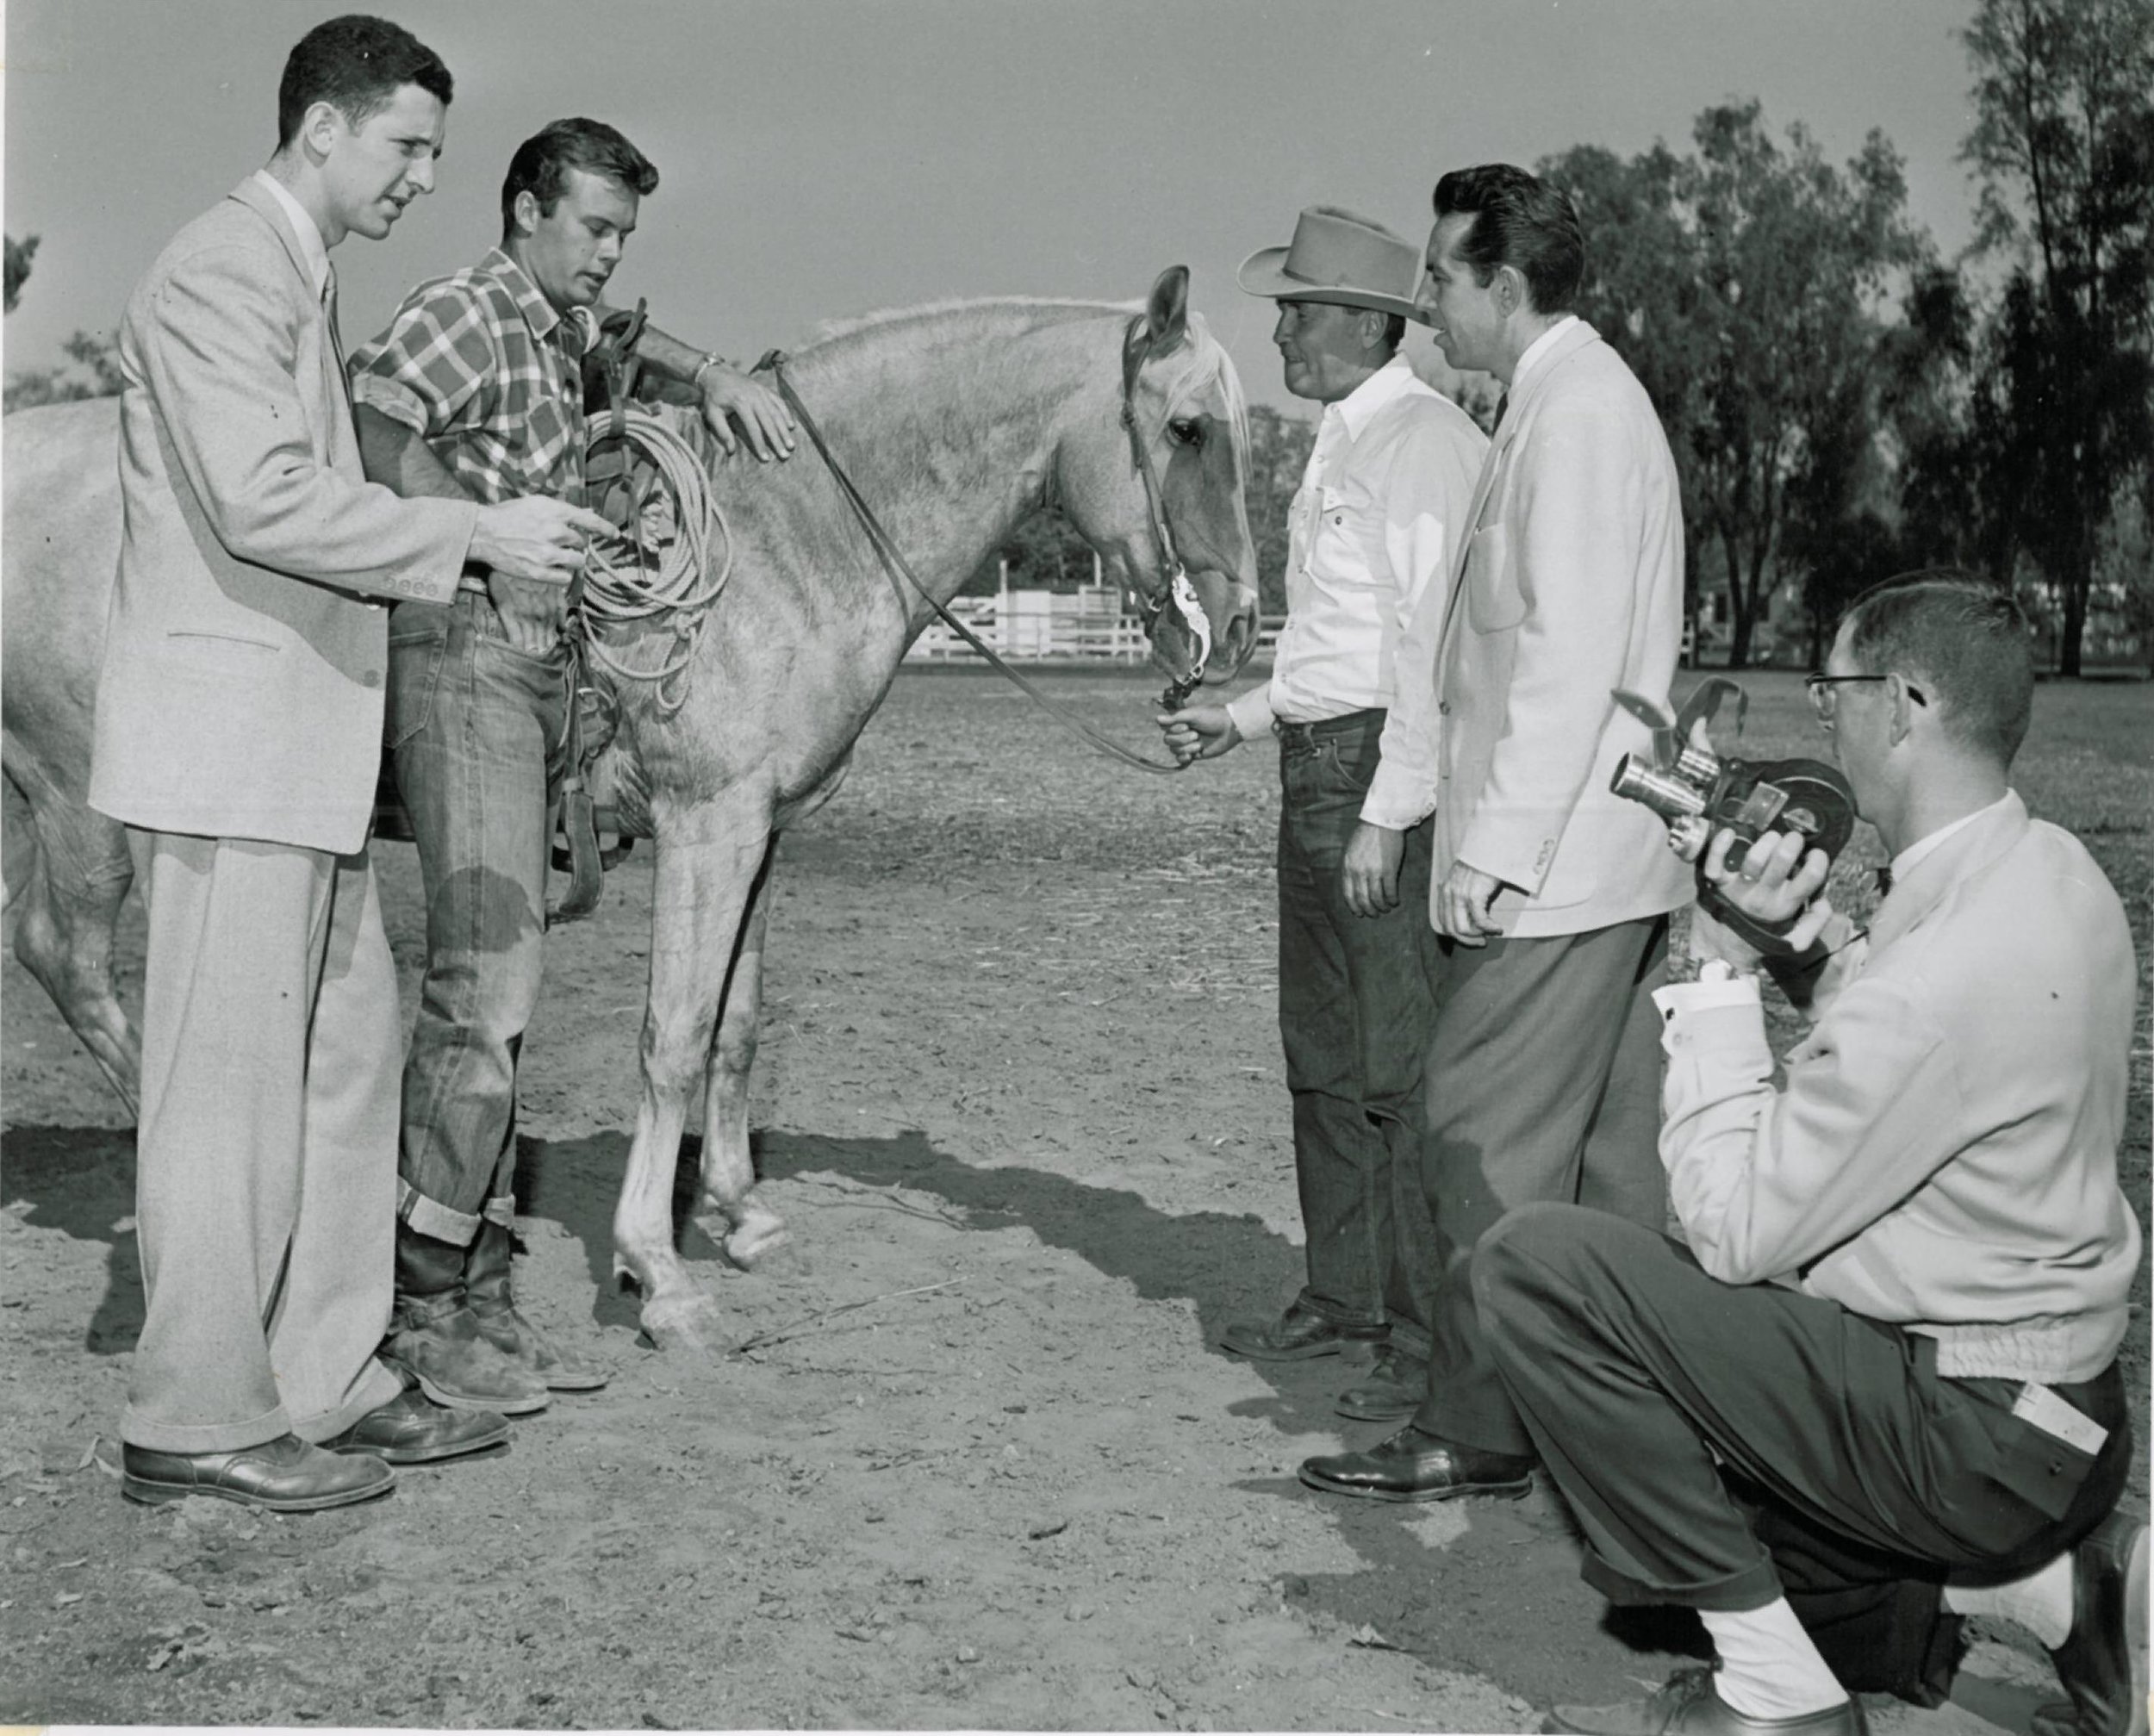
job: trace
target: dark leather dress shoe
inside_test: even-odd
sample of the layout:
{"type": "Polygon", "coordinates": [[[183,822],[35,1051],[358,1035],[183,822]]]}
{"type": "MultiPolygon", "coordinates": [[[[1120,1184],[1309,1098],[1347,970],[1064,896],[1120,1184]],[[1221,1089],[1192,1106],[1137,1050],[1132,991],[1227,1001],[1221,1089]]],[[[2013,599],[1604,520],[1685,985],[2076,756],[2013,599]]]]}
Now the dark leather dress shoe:
{"type": "Polygon", "coordinates": [[[1415,1415],[1428,1395],[1428,1365],[1387,1343],[1378,1350],[1367,1379],[1343,1391],[1334,1403],[1335,1412],[1350,1419],[1373,1422],[1401,1422],[1415,1415]]]}
{"type": "Polygon", "coordinates": [[[198,1496],[213,1496],[274,1512],[300,1512],[329,1509],[388,1494],[395,1484],[395,1472],[380,1460],[349,1459],[288,1434],[256,1446],[224,1453],[177,1453],[124,1444],[122,1454],[122,1493],[136,1502],[154,1504],[198,1496]]]}
{"type": "Polygon", "coordinates": [[[1827,1709],[1795,1718],[1753,1719],[1728,1706],[1717,1694],[1711,1669],[1700,1667],[1675,1671],[1659,1689],[1645,1699],[1597,1708],[1558,1707],[1548,1714],[1541,1727],[1546,1733],[1571,1733],[1571,1736],[1867,1736],[1867,1724],[1858,1703],[1852,1698],[1827,1709]]]}
{"type": "Polygon", "coordinates": [[[1223,1333],[1220,1342],[1226,1350],[1255,1360],[1298,1360],[1336,1353],[1351,1342],[1379,1342],[1389,1337],[1389,1324],[1348,1325],[1335,1322],[1296,1301],[1275,1321],[1234,1323],[1223,1333]]]}
{"type": "Polygon", "coordinates": [[[2073,1550],[2074,1623],[2066,1641],[2050,1653],[2069,1700],[2037,1710],[2032,1723],[2035,1736],[2148,1736],[2149,1533],[2145,1521],[2114,1511],[2073,1550]]]}
{"type": "Polygon", "coordinates": [[[510,1431],[507,1418],[497,1413],[448,1408],[433,1403],[420,1391],[407,1389],[395,1399],[364,1416],[346,1430],[322,1443],[332,1452],[343,1454],[365,1454],[389,1464],[429,1463],[480,1451],[507,1440],[510,1431]]]}
{"type": "Polygon", "coordinates": [[[1323,1491],[1396,1503],[1437,1501],[1470,1495],[1493,1495],[1516,1499],[1532,1489],[1532,1459],[1466,1448],[1409,1425],[1373,1448],[1362,1452],[1316,1457],[1304,1461],[1298,1471],[1302,1483],[1323,1491]]]}

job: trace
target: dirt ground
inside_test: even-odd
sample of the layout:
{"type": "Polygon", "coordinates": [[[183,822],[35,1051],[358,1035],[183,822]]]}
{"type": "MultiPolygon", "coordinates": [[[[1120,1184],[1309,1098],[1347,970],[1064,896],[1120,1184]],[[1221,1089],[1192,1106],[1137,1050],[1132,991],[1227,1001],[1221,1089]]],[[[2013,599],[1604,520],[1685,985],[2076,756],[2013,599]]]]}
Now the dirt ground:
{"type": "MultiPolygon", "coordinates": [[[[11,958],[4,970],[4,1181],[0,1183],[0,1721],[445,1727],[1527,1730],[1551,1702],[1624,1698],[1703,1643],[1684,1620],[1616,1621],[1577,1577],[1578,1546],[1554,1497],[1405,1509],[1342,1502],[1301,1488],[1297,1460],[1384,1433],[1331,1415],[1342,1362],[1254,1366],[1215,1347],[1227,1322],[1279,1307],[1297,1285],[1299,1237],[1273,999],[1273,753],[1257,747],[1180,780],[1142,778],[1074,749],[1000,684],[956,672],[906,674],[863,741],[851,786],[782,846],[756,1100],[762,1167],[812,1266],[791,1279],[731,1273],[692,1223],[682,1243],[738,1328],[731,1354],[665,1358],[638,1341],[634,1299],[610,1288],[608,1216],[633,1121],[651,859],[642,849],[610,880],[601,912],[551,940],[546,995],[525,1052],[522,1291],[535,1316],[596,1349],[615,1371],[604,1393],[558,1398],[492,1456],[403,1474],[388,1502],[311,1517],[258,1516],[209,1500],[147,1510],[121,1500],[109,1459],[140,1309],[129,1132],[93,1067],[11,958]]],[[[2005,1631],[1979,1637],[1954,1705],[1931,1714],[1879,1706],[1886,1731],[2020,1731],[2053,1689],[2040,1654],[2005,1631]]],[[[1135,743],[1148,735],[1145,681],[1095,674],[1058,678],[1055,688],[1135,743]]],[[[408,845],[378,856],[408,1000],[419,962],[418,873],[408,845]]],[[[2139,688],[2089,727],[2089,753],[2146,758],[2150,705],[2139,688]]],[[[139,978],[140,914],[130,912],[124,961],[139,978]]]]}

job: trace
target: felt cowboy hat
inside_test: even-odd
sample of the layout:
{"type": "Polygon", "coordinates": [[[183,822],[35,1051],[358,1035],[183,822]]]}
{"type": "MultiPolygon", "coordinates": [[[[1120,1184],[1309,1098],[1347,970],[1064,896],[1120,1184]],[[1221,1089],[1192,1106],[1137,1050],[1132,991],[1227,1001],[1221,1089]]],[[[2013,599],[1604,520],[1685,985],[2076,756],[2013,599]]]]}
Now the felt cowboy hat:
{"type": "Polygon", "coordinates": [[[1428,317],[1413,302],[1423,264],[1421,252],[1411,244],[1370,219],[1336,208],[1320,206],[1302,210],[1290,246],[1261,249],[1245,260],[1236,275],[1240,286],[1251,295],[1369,308],[1428,323],[1428,317]]]}

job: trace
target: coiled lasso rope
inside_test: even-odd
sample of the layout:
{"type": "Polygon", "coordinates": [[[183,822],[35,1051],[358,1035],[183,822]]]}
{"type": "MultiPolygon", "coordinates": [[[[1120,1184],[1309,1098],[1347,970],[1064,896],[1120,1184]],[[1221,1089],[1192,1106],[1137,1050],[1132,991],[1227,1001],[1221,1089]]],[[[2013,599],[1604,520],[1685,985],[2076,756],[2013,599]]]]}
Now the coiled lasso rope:
{"type": "Polygon", "coordinates": [[[722,512],[711,495],[708,476],[700,456],[663,418],[634,409],[626,414],[624,439],[647,457],[656,468],[672,513],[673,536],[657,544],[644,538],[644,515],[660,498],[656,491],[642,504],[626,532],[593,544],[586,559],[577,612],[588,655],[612,675],[628,681],[656,684],[657,709],[669,717],[678,710],[687,696],[685,680],[711,607],[723,590],[732,564],[735,543],[722,512]],[[607,648],[601,634],[629,623],[654,620],[670,628],[674,641],[656,669],[638,668],[607,648]],[[708,558],[713,536],[723,542],[723,557],[713,569],[708,558]]]}

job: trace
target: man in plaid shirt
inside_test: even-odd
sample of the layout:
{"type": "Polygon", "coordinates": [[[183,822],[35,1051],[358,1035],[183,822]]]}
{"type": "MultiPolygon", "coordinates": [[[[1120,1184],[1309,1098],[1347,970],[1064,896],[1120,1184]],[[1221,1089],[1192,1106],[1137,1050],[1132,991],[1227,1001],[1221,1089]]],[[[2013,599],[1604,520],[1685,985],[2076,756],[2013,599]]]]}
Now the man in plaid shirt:
{"type": "MultiPolygon", "coordinates": [[[[510,1291],[516,1060],[539,989],[551,800],[561,776],[570,694],[562,589],[469,568],[452,604],[399,604],[390,624],[389,737],[398,786],[417,838],[427,899],[427,968],[403,1083],[395,1316],[383,1354],[409,1370],[437,1403],[520,1414],[544,1408],[550,1392],[601,1387],[606,1373],[539,1332],[514,1306],[510,1291]]],[[[534,493],[582,503],[586,439],[581,367],[601,328],[600,299],[658,171],[622,134],[603,122],[556,121],[518,148],[502,188],[503,238],[476,265],[414,289],[383,335],[352,358],[353,396],[368,475],[408,495],[470,496],[487,502],[534,493]]],[[[638,351],[648,370],[695,390],[706,426],[727,456],[744,445],[761,461],[787,458],[794,445],[792,419],[775,394],[717,358],[646,327],[638,351]]]]}

